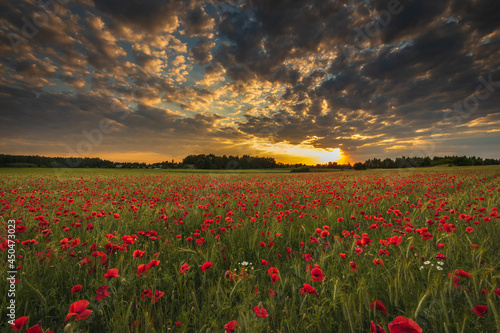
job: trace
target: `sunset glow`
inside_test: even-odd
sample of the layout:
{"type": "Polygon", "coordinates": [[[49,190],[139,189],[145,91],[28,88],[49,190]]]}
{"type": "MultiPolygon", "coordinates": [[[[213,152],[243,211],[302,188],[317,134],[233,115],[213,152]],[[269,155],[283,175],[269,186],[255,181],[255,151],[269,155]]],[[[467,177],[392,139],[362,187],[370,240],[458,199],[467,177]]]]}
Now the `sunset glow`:
{"type": "Polygon", "coordinates": [[[251,145],[256,155],[269,156],[274,156],[278,162],[294,164],[296,163],[309,164],[324,164],[330,162],[347,163],[347,158],[340,148],[318,148],[314,147],[313,142],[319,138],[314,137],[306,140],[298,144],[292,144],[288,142],[282,142],[274,143],[261,139],[256,139],[251,142],[251,145]]]}

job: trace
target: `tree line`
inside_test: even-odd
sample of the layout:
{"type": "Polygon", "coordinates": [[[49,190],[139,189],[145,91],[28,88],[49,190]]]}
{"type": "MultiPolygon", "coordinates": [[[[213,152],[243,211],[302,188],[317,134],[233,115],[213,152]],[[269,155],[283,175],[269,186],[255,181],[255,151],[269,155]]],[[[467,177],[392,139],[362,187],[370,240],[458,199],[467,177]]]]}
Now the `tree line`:
{"type": "Polygon", "coordinates": [[[113,168],[115,167],[115,163],[108,160],[104,160],[99,158],[79,157],[72,157],[68,158],[62,157],[49,157],[34,155],[14,155],[0,154],[0,167],[37,167],[48,168],[52,167],[67,168],[107,168],[105,167],[113,168]]]}
{"type": "Polygon", "coordinates": [[[383,160],[375,158],[369,159],[363,163],[359,162],[353,165],[353,169],[359,170],[385,168],[383,169],[398,168],[427,167],[444,165],[453,166],[468,166],[491,165],[500,165],[500,159],[482,159],[481,157],[453,156],[448,156],[440,157],[436,156],[431,159],[430,157],[407,157],[403,156],[394,160],[387,158],[383,160]]]}
{"type": "Polygon", "coordinates": [[[39,156],[35,155],[14,155],[0,154],[0,167],[13,167],[80,168],[150,168],[173,169],[262,169],[285,168],[336,169],[350,169],[361,170],[385,168],[383,169],[418,167],[427,167],[443,165],[455,166],[500,165],[500,159],[461,156],[427,157],[399,157],[395,159],[386,158],[382,160],[377,158],[368,159],[364,162],[341,164],[334,162],[313,165],[299,164],[284,164],[271,157],[253,157],[248,155],[238,156],[217,156],[213,154],[202,154],[186,156],[180,163],[173,160],[150,164],[135,162],[114,162],[97,158],[80,157],[72,158],[39,156]]]}
{"type": "Polygon", "coordinates": [[[191,166],[197,169],[267,169],[276,168],[278,164],[273,157],[254,157],[247,155],[243,155],[242,157],[229,155],[217,156],[210,154],[209,155],[202,154],[198,155],[189,155],[183,159],[182,164],[186,166],[191,166]]]}

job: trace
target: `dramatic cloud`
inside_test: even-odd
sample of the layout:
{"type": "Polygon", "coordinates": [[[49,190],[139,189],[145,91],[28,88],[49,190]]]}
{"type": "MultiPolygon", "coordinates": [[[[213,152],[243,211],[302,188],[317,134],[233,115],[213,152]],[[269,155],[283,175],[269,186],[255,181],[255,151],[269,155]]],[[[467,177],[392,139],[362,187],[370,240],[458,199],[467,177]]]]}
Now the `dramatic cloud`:
{"type": "Polygon", "coordinates": [[[499,158],[500,126],[500,2],[493,0],[463,1],[403,0],[335,1],[257,0],[253,1],[111,0],[40,1],[20,0],[15,3],[4,1],[0,3],[0,112],[3,153],[97,156],[108,159],[158,161],[199,153],[273,155],[283,161],[324,162],[329,158],[338,158],[340,148],[348,161],[400,156],[462,154],[499,158]]]}
{"type": "Polygon", "coordinates": [[[201,65],[209,63],[212,59],[211,51],[215,46],[215,42],[211,42],[206,40],[199,40],[196,45],[192,48],[190,52],[193,57],[197,63],[201,65]]]}
{"type": "Polygon", "coordinates": [[[178,15],[185,10],[185,1],[179,0],[167,0],[163,1],[155,0],[144,0],[138,1],[132,0],[128,1],[114,0],[94,0],[95,7],[105,15],[110,17],[114,20],[114,24],[121,25],[128,25],[152,33],[160,33],[166,31],[172,32],[176,29],[179,23],[178,15]]]}

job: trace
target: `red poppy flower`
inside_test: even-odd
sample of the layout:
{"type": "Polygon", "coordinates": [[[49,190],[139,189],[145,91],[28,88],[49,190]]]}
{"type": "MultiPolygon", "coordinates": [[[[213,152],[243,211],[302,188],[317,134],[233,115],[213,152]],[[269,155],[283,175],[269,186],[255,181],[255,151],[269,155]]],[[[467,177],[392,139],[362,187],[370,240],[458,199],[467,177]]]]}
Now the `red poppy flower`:
{"type": "Polygon", "coordinates": [[[116,213],[112,216],[117,220],[121,219],[120,218],[120,215],[117,213],[116,213]]]}
{"type": "Polygon", "coordinates": [[[471,274],[465,271],[460,269],[461,270],[455,270],[455,274],[458,276],[466,277],[467,278],[471,278],[472,276],[471,274]]]}
{"type": "Polygon", "coordinates": [[[346,254],[344,253],[340,253],[340,257],[344,260],[346,260],[346,254]]]}
{"type": "Polygon", "coordinates": [[[142,300],[144,300],[144,296],[149,297],[147,298],[152,298],[153,294],[151,289],[149,288],[145,290],[144,290],[141,295],[142,300]]]}
{"type": "Polygon", "coordinates": [[[154,296],[153,300],[152,301],[153,304],[157,302],[159,298],[163,297],[165,294],[165,292],[162,292],[158,290],[156,290],[154,296]]]}
{"type": "Polygon", "coordinates": [[[320,268],[313,268],[311,271],[311,277],[312,281],[316,282],[320,282],[324,280],[325,278],[325,276],[320,268]]]}
{"type": "Polygon", "coordinates": [[[387,310],[385,306],[380,300],[377,299],[373,301],[370,304],[371,309],[377,308],[375,309],[380,310],[383,311],[387,316],[387,310]]]}
{"type": "Polygon", "coordinates": [[[371,322],[370,329],[370,333],[386,333],[384,329],[384,328],[377,324],[374,324],[372,320],[371,322]]]}
{"type": "Polygon", "coordinates": [[[349,262],[350,266],[354,273],[356,273],[357,269],[356,270],[357,264],[354,262],[350,262],[350,264],[349,262]]]}
{"type": "Polygon", "coordinates": [[[260,293],[257,288],[257,287],[256,285],[253,293],[255,294],[259,294],[260,293]]]}
{"type": "Polygon", "coordinates": [[[142,264],[138,266],[138,270],[136,275],[139,277],[140,277],[142,273],[147,271],[146,266],[146,264],[142,264]]]}
{"type": "Polygon", "coordinates": [[[259,307],[257,304],[254,308],[254,311],[257,316],[257,317],[262,318],[267,318],[269,315],[264,307],[259,307]]]}
{"type": "Polygon", "coordinates": [[[13,331],[18,331],[22,329],[26,324],[28,320],[28,316],[22,316],[24,317],[17,318],[11,325],[13,331]]]}
{"type": "Polygon", "coordinates": [[[385,249],[379,249],[378,254],[381,255],[387,255],[387,256],[389,255],[389,251],[385,249]]]}
{"type": "Polygon", "coordinates": [[[232,333],[230,332],[234,332],[235,328],[235,327],[239,326],[239,323],[235,320],[233,320],[224,325],[225,332],[232,333]]]}
{"type": "Polygon", "coordinates": [[[81,263],[82,267],[86,266],[86,265],[91,263],[91,260],[87,257],[86,257],[82,259],[80,263],[81,263]]]}
{"type": "Polygon", "coordinates": [[[108,270],[108,272],[104,274],[104,278],[108,279],[112,278],[116,278],[119,277],[119,272],[117,268],[113,268],[113,269],[108,270]]]}
{"type": "Polygon", "coordinates": [[[466,230],[466,232],[471,233],[475,230],[474,229],[473,227],[468,227],[464,230],[466,230]]]}
{"type": "Polygon", "coordinates": [[[129,244],[134,244],[135,242],[135,238],[131,237],[133,236],[127,235],[125,235],[121,237],[121,239],[124,243],[129,244]]]}
{"type": "Polygon", "coordinates": [[[71,294],[73,294],[81,290],[82,288],[82,286],[80,285],[76,285],[72,287],[71,290],[71,294]]]}
{"type": "Polygon", "coordinates": [[[149,270],[150,268],[158,266],[160,263],[160,261],[158,260],[151,260],[146,266],[146,270],[149,270]]]}
{"type": "Polygon", "coordinates": [[[110,293],[106,291],[109,287],[110,286],[100,286],[96,291],[96,295],[95,300],[98,301],[99,301],[109,296],[110,294],[110,293]]]}
{"type": "Polygon", "coordinates": [[[410,319],[402,316],[397,316],[392,322],[388,324],[389,332],[392,333],[422,333],[422,329],[417,323],[410,319]]]}
{"type": "Polygon", "coordinates": [[[175,325],[177,326],[175,327],[179,327],[183,324],[182,323],[179,319],[178,321],[176,321],[175,325]]]}
{"type": "Polygon", "coordinates": [[[213,264],[210,262],[209,261],[205,262],[202,266],[202,272],[204,272],[208,269],[213,267],[213,264]]]}
{"type": "Polygon", "coordinates": [[[270,267],[268,270],[268,275],[271,276],[274,274],[278,274],[279,271],[278,270],[276,267],[270,267]]]}
{"type": "Polygon", "coordinates": [[[90,304],[88,300],[81,300],[71,304],[67,315],[65,321],[69,319],[73,316],[75,316],[75,321],[77,321],[81,319],[86,319],[90,316],[93,311],[85,308],[90,304]]]}
{"type": "Polygon", "coordinates": [[[459,285],[460,278],[457,276],[451,273],[448,273],[448,277],[453,280],[453,284],[454,288],[459,289],[461,288],[460,283],[459,285]]]}
{"type": "Polygon", "coordinates": [[[446,256],[442,255],[444,254],[439,253],[436,255],[436,259],[439,260],[446,260],[446,256]]]}
{"type": "Polygon", "coordinates": [[[145,253],[145,251],[137,250],[136,249],[133,253],[133,257],[135,258],[139,257],[143,257],[145,253]]]}
{"type": "Polygon", "coordinates": [[[229,270],[226,270],[225,275],[225,277],[229,279],[231,282],[235,281],[236,277],[237,279],[237,274],[233,273],[229,270]]]}
{"type": "Polygon", "coordinates": [[[185,263],[181,266],[180,271],[180,273],[185,274],[186,272],[190,267],[187,263],[185,263]]]}
{"type": "Polygon", "coordinates": [[[316,294],[315,288],[310,285],[306,283],[303,283],[303,288],[300,289],[301,294],[308,293],[312,294],[316,294]]]}
{"type": "Polygon", "coordinates": [[[388,245],[398,245],[402,243],[402,236],[393,236],[387,239],[388,243],[388,245]]]}
{"type": "Polygon", "coordinates": [[[476,315],[480,317],[484,317],[484,316],[488,309],[488,305],[476,305],[473,309],[473,311],[476,315]]]}
{"type": "Polygon", "coordinates": [[[268,291],[268,295],[272,297],[276,295],[273,289],[271,288],[269,288],[268,291]]]}
{"type": "Polygon", "coordinates": [[[373,264],[378,265],[384,266],[383,261],[381,259],[377,258],[376,258],[372,260],[373,264]]]}
{"type": "Polygon", "coordinates": [[[43,333],[43,332],[40,326],[38,324],[36,325],[31,327],[26,330],[25,333],[43,333]]]}
{"type": "Polygon", "coordinates": [[[497,287],[495,290],[495,294],[498,296],[500,296],[500,287],[497,287]]]}

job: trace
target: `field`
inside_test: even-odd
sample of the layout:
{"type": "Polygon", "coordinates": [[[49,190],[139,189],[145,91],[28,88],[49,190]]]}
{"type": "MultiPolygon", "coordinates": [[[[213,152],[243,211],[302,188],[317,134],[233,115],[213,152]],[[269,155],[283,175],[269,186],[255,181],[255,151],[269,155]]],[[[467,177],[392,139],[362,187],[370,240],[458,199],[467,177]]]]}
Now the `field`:
{"type": "Polygon", "coordinates": [[[66,171],[0,169],[0,222],[5,230],[0,238],[1,268],[7,278],[0,286],[2,320],[0,331],[57,332],[407,332],[500,332],[500,212],[500,167],[459,168],[448,167],[408,170],[346,171],[299,174],[273,172],[225,173],[171,172],[163,170],[70,170],[66,171]],[[8,328],[12,305],[17,319],[13,328],[8,328]]]}

